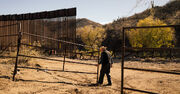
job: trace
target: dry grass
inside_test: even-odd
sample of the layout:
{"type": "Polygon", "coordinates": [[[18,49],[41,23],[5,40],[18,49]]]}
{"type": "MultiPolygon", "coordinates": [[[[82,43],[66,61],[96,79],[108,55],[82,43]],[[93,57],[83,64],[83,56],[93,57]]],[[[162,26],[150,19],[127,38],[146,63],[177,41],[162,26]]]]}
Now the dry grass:
{"type": "MultiPolygon", "coordinates": [[[[19,50],[19,54],[29,56],[41,56],[42,55],[40,51],[36,48],[35,47],[31,47],[23,45],[22,44],[19,50]]],[[[16,57],[17,55],[17,47],[16,49],[5,51],[5,52],[0,55],[2,56],[7,56],[16,57]]],[[[32,60],[30,59],[32,58],[19,56],[18,59],[18,63],[21,64],[28,64],[28,61],[32,60]]],[[[15,62],[16,58],[11,58],[13,59],[4,59],[4,61],[2,62],[6,63],[10,63],[11,64],[15,62]]],[[[33,45],[36,46],[41,46],[39,42],[34,42],[33,45]]]]}

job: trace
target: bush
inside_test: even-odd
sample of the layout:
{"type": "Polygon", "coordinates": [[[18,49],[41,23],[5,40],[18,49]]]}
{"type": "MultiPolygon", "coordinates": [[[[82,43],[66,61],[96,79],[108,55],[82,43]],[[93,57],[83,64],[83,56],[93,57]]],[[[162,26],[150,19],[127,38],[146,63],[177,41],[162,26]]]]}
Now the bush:
{"type": "Polygon", "coordinates": [[[93,47],[93,49],[88,47],[85,47],[86,50],[91,51],[97,51],[97,48],[100,47],[102,42],[106,36],[106,32],[105,32],[104,28],[100,27],[84,26],[86,27],[78,28],[77,31],[77,36],[78,34],[81,38],[83,43],[87,45],[88,46],[93,47]]]}
{"type": "MultiPolygon", "coordinates": [[[[174,37],[174,30],[173,30],[170,28],[149,28],[145,29],[137,29],[129,31],[126,33],[128,36],[128,38],[132,47],[143,47],[152,48],[169,47],[174,47],[173,41],[174,37]]],[[[158,19],[152,19],[154,18],[150,16],[150,17],[144,19],[139,21],[137,24],[138,28],[140,26],[155,26],[166,25],[166,24],[158,19]]]]}
{"type": "MultiPolygon", "coordinates": [[[[41,54],[39,50],[37,48],[23,45],[22,44],[19,50],[19,54],[21,55],[32,56],[41,56],[41,54]]],[[[30,60],[32,59],[28,57],[24,57],[20,56],[18,58],[18,63],[20,64],[24,63],[28,63],[29,59],[30,60]]],[[[16,57],[17,53],[17,50],[13,51],[8,54],[11,56],[16,57]]],[[[34,42],[33,45],[34,46],[40,46],[42,45],[38,42],[34,42]]],[[[15,62],[15,58],[11,59],[15,62]]]]}

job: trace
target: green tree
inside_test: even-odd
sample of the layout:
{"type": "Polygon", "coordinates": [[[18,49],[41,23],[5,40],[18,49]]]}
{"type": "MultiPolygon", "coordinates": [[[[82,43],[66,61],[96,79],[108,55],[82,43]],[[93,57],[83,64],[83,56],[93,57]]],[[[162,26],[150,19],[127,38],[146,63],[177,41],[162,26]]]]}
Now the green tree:
{"type": "MultiPolygon", "coordinates": [[[[137,30],[133,29],[131,30],[126,33],[129,39],[130,43],[132,47],[145,47],[152,48],[169,47],[174,47],[173,42],[172,43],[174,36],[174,30],[173,30],[170,28],[147,28],[145,29],[135,29],[137,30]]],[[[140,21],[137,23],[138,28],[140,26],[155,26],[166,25],[166,24],[158,19],[154,19],[153,16],[150,16],[142,20],[138,20],[140,21]]]]}
{"type": "Polygon", "coordinates": [[[93,49],[86,47],[87,50],[93,51],[97,49],[97,48],[101,46],[101,44],[104,39],[106,35],[105,30],[101,27],[93,27],[89,25],[90,26],[87,26],[80,28],[77,29],[77,35],[79,35],[84,43],[89,46],[92,47],[93,47],[93,49]]]}

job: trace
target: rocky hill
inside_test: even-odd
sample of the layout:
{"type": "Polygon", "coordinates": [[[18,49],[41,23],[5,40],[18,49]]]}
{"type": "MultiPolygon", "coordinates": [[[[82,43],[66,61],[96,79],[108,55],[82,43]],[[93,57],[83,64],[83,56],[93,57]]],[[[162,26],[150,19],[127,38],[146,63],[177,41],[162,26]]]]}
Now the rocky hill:
{"type": "Polygon", "coordinates": [[[77,28],[83,27],[88,25],[92,25],[94,27],[101,27],[102,25],[101,24],[90,20],[86,18],[81,18],[76,20],[77,24],[77,28]]]}

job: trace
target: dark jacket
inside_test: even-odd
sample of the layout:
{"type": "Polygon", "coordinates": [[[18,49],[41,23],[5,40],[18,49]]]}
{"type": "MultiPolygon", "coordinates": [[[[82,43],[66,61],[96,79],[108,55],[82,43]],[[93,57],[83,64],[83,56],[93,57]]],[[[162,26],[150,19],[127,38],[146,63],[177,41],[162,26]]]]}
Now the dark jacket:
{"type": "Polygon", "coordinates": [[[101,55],[100,61],[99,64],[102,64],[101,69],[101,71],[105,72],[109,72],[110,70],[110,64],[113,64],[113,62],[110,52],[106,50],[107,51],[102,52],[101,55]]]}
{"type": "Polygon", "coordinates": [[[109,67],[110,64],[113,64],[113,62],[110,52],[106,50],[107,51],[102,52],[101,55],[101,56],[99,64],[102,64],[102,68],[105,67],[109,66],[107,67],[109,67]]]}

